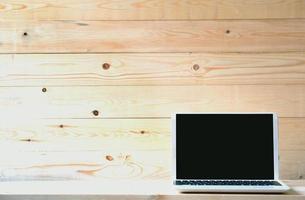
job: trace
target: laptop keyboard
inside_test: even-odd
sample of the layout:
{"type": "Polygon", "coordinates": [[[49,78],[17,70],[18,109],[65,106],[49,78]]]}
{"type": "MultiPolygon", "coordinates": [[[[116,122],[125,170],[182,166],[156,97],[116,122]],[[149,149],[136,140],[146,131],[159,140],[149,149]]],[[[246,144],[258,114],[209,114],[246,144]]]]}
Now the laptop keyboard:
{"type": "Polygon", "coordinates": [[[248,186],[281,186],[281,184],[279,182],[270,180],[271,181],[267,180],[179,180],[175,182],[177,186],[178,185],[227,185],[248,186]]]}

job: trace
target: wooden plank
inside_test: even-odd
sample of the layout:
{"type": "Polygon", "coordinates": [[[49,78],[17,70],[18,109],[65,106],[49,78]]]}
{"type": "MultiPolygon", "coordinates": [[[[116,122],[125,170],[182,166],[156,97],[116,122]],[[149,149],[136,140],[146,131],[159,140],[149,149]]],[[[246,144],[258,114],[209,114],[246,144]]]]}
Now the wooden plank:
{"type": "Polygon", "coordinates": [[[29,118],[126,118],[130,117],[134,118],[145,117],[169,117],[171,113],[179,111],[212,112],[236,112],[273,111],[278,113],[280,117],[305,117],[305,109],[304,105],[305,99],[305,89],[304,85],[242,85],[236,86],[123,86],[119,87],[115,86],[96,86],[92,87],[88,86],[81,87],[47,87],[44,91],[39,87],[4,87],[0,88],[0,104],[1,116],[14,121],[29,118]]]}
{"type": "Polygon", "coordinates": [[[0,53],[26,53],[75,52],[171,52],[274,52],[305,51],[305,19],[296,19],[294,20],[232,20],[210,21],[129,21],[127,24],[126,21],[21,21],[4,21],[0,23],[0,53]]]}
{"type": "Polygon", "coordinates": [[[305,84],[305,55],[303,52],[295,53],[280,53],[248,54],[234,53],[216,54],[196,53],[192,54],[186,53],[148,53],[126,54],[22,54],[10,55],[4,54],[0,55],[0,86],[48,86],[115,85],[204,85],[261,84],[305,84]],[[108,69],[106,64],[110,65],[108,69]]]}
{"type": "MultiPolygon", "coordinates": [[[[90,151],[38,151],[34,152],[14,151],[5,150],[5,154],[2,150],[0,161],[1,161],[0,170],[1,174],[0,181],[43,180],[101,180],[105,179],[124,180],[168,180],[171,176],[171,154],[169,150],[163,151],[126,151],[118,149],[116,150],[90,151]],[[9,154],[11,156],[5,156],[9,154]]],[[[280,163],[280,177],[283,179],[303,179],[305,174],[305,151],[280,151],[281,158],[280,163]]]]}
{"type": "MultiPolygon", "coordinates": [[[[91,151],[106,150],[114,150],[118,149],[125,150],[170,150],[171,137],[171,123],[170,119],[82,119],[28,119],[18,120],[2,119],[0,125],[0,147],[9,151],[81,151],[89,150],[91,151]]],[[[305,151],[305,118],[280,118],[279,122],[279,148],[283,151],[305,151]]]]}
{"type": "MultiPolygon", "coordinates": [[[[170,119],[99,119],[92,120],[78,119],[60,119],[11,121],[3,119],[1,124],[0,131],[0,145],[2,154],[0,154],[0,171],[2,175],[0,180],[4,181],[21,180],[72,180],[79,179],[83,180],[108,179],[166,179],[170,177],[171,148],[170,119]]],[[[305,177],[305,146],[303,125],[305,118],[280,118],[280,174],[283,179],[301,179],[305,177]]]]}
{"type": "Polygon", "coordinates": [[[280,131],[279,139],[279,143],[280,149],[285,150],[305,150],[305,119],[303,118],[280,118],[279,121],[279,133],[280,131]]]}
{"type": "Polygon", "coordinates": [[[12,19],[25,20],[23,19],[66,20],[153,20],[198,19],[259,19],[282,18],[304,18],[305,3],[301,0],[287,0],[281,1],[259,0],[249,1],[245,2],[241,0],[234,0],[228,1],[222,0],[216,2],[212,0],[199,1],[195,0],[143,0],[110,0],[106,1],[100,0],[86,0],[85,2],[80,0],[64,0],[60,1],[52,0],[10,0],[10,1],[0,1],[0,18],[6,20],[12,19]]]}
{"type": "Polygon", "coordinates": [[[10,156],[6,156],[2,153],[0,158],[1,162],[0,170],[1,174],[0,181],[43,180],[97,180],[101,179],[118,180],[155,180],[170,179],[170,151],[126,151],[118,149],[116,150],[93,151],[51,152],[42,152],[38,151],[34,152],[12,151],[9,152],[10,156]]]}
{"type": "Polygon", "coordinates": [[[305,175],[305,151],[289,151],[283,150],[279,152],[280,158],[279,168],[280,170],[280,177],[283,179],[304,179],[305,175]]]}
{"type": "Polygon", "coordinates": [[[44,120],[30,119],[16,120],[4,119],[0,124],[0,148],[9,151],[89,151],[112,150],[122,150],[126,151],[143,150],[147,151],[162,150],[170,150],[170,119],[80,119],[50,119],[44,120]]]}

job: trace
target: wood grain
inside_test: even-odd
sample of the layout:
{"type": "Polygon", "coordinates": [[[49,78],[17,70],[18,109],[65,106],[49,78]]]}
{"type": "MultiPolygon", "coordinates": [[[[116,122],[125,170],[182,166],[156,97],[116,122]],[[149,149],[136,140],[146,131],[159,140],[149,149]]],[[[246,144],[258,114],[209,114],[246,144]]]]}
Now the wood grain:
{"type": "Polygon", "coordinates": [[[283,150],[279,152],[280,158],[279,168],[280,170],[280,178],[285,179],[304,179],[305,171],[305,151],[287,151],[283,150]]]}
{"type": "Polygon", "coordinates": [[[231,20],[209,21],[129,21],[127,24],[126,21],[20,21],[4,21],[0,23],[0,53],[53,53],[60,52],[64,53],[91,52],[278,52],[305,51],[305,19],[295,19],[293,20],[231,20]]]}
{"type": "Polygon", "coordinates": [[[304,118],[280,118],[279,121],[279,133],[280,131],[279,138],[279,143],[280,149],[285,150],[305,150],[305,122],[304,118]]]}
{"type": "MultiPolygon", "coordinates": [[[[0,146],[5,149],[12,151],[16,150],[25,151],[83,151],[87,150],[94,151],[107,149],[108,150],[114,150],[118,149],[125,150],[170,150],[171,122],[169,118],[163,119],[71,119],[33,119],[13,120],[3,118],[0,124],[0,146]]],[[[283,151],[305,151],[305,118],[279,118],[279,148],[283,151]]]]}
{"type": "Polygon", "coordinates": [[[236,53],[213,54],[199,53],[148,53],[126,54],[22,54],[10,55],[4,54],[0,55],[0,86],[69,86],[102,85],[234,85],[239,84],[243,85],[278,84],[305,84],[305,53],[270,53],[258,54],[236,53]],[[109,68],[104,69],[104,64],[110,64],[109,68]]]}
{"type": "Polygon", "coordinates": [[[43,152],[38,151],[34,152],[14,151],[10,151],[10,157],[6,156],[2,153],[0,158],[1,162],[0,170],[1,174],[0,181],[22,181],[45,180],[97,180],[101,179],[108,180],[166,180],[170,179],[170,158],[171,156],[169,151],[125,151],[120,149],[114,150],[108,150],[106,149],[102,151],[73,151],[43,152]]]}
{"type": "Polygon", "coordinates": [[[96,86],[92,87],[88,86],[70,87],[46,87],[46,92],[43,92],[41,87],[4,87],[0,88],[0,103],[1,117],[13,120],[28,118],[126,118],[130,117],[134,118],[145,117],[168,117],[174,112],[184,111],[207,112],[238,112],[270,111],[277,112],[280,117],[305,117],[304,113],[305,89],[304,85],[260,85],[247,85],[245,86],[238,85],[234,86],[123,86],[119,87],[115,86],[96,86]],[[96,117],[93,113],[94,109],[99,112],[96,117]]]}
{"type": "MultiPolygon", "coordinates": [[[[305,26],[305,0],[255,0],[251,1],[235,0],[165,0],[85,0],[0,0],[0,169],[0,195],[20,188],[29,193],[23,186],[6,187],[5,182],[30,180],[30,188],[37,180],[68,181],[76,180],[116,182],[111,186],[104,184],[89,185],[90,190],[73,188],[76,192],[100,190],[110,192],[109,188],[119,188],[116,181],[135,181],[137,192],[141,181],[169,181],[171,174],[171,152],[170,113],[180,111],[208,112],[275,111],[280,115],[279,143],[280,153],[280,175],[282,179],[305,179],[305,26]]],[[[125,196],[94,196],[89,198],[163,199],[305,199],[300,194],[305,194],[304,183],[292,182],[296,186],[288,196],[198,195],[179,195],[171,190],[170,195],[158,195],[160,190],[153,192],[145,191],[141,195],[125,196]]],[[[6,199],[40,199],[46,196],[22,196],[1,196],[6,199]]],[[[40,191],[58,191],[55,187],[36,184],[40,191]]],[[[68,193],[69,189],[62,187],[60,191],[68,193]]],[[[168,184],[162,192],[167,194],[168,184]]],[[[67,200],[71,197],[59,197],[67,200]]]]}
{"type": "MultiPolygon", "coordinates": [[[[25,119],[21,121],[16,120],[2,119],[0,129],[0,145],[2,150],[0,156],[0,171],[2,175],[0,180],[5,181],[30,180],[76,180],[123,179],[166,179],[170,178],[171,146],[170,119],[87,119],[53,119],[37,120],[25,119]]],[[[305,174],[305,153],[304,126],[305,118],[280,118],[280,132],[279,136],[280,146],[280,174],[283,179],[302,179],[305,174]]]]}
{"type": "Polygon", "coordinates": [[[3,119],[0,125],[0,147],[9,151],[86,151],[115,150],[130,151],[139,150],[151,151],[158,150],[170,150],[170,126],[171,124],[169,119],[86,119],[49,119],[45,120],[31,119],[15,120],[7,119],[3,119]]]}
{"type": "MultiPolygon", "coordinates": [[[[169,180],[171,176],[171,154],[169,150],[163,151],[140,151],[108,150],[106,149],[102,151],[38,151],[34,152],[18,151],[6,151],[1,153],[1,160],[0,170],[1,174],[0,181],[58,180],[100,180],[104,179],[115,180],[169,180]],[[10,156],[5,156],[9,152],[10,156]]],[[[281,160],[280,161],[280,177],[283,179],[303,179],[305,172],[304,168],[305,158],[304,160],[305,151],[280,151],[281,160]]]]}
{"type": "Polygon", "coordinates": [[[147,0],[110,0],[106,1],[102,0],[86,0],[85,2],[80,0],[64,0],[60,1],[52,0],[17,0],[3,1],[0,1],[0,18],[6,20],[14,19],[22,20],[26,19],[35,20],[37,19],[42,20],[99,20],[161,20],[194,19],[259,19],[282,18],[304,18],[305,3],[301,0],[254,0],[250,1],[234,0],[227,1],[221,0],[216,2],[212,0],[199,1],[197,0],[147,0]]]}

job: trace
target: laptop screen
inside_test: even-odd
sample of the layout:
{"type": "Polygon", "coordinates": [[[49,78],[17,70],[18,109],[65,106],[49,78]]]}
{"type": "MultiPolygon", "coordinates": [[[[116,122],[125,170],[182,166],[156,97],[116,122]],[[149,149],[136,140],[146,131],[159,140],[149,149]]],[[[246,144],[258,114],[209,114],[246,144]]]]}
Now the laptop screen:
{"type": "Polygon", "coordinates": [[[181,179],[274,179],[273,132],[273,114],[176,114],[176,178],[181,179]]]}

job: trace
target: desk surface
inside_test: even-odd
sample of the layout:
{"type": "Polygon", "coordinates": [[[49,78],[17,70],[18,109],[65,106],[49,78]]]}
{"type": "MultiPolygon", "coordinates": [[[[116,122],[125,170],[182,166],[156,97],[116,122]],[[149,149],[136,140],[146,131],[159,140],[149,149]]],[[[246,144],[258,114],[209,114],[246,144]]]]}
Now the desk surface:
{"type": "Polygon", "coordinates": [[[92,200],[111,199],[111,200],[118,199],[145,199],[149,200],[156,199],[183,199],[187,200],[198,199],[220,200],[243,199],[290,199],[305,200],[305,180],[289,180],[285,181],[292,189],[287,194],[269,194],[265,195],[261,194],[224,194],[216,193],[218,194],[207,193],[185,194],[180,193],[174,190],[168,181],[102,181],[98,182],[84,181],[50,181],[46,182],[38,181],[16,182],[4,182],[0,183],[0,199],[11,200],[16,200],[18,199],[23,200],[32,199],[36,200],[41,199],[56,200],[60,199],[69,200],[88,199],[92,200]]]}

